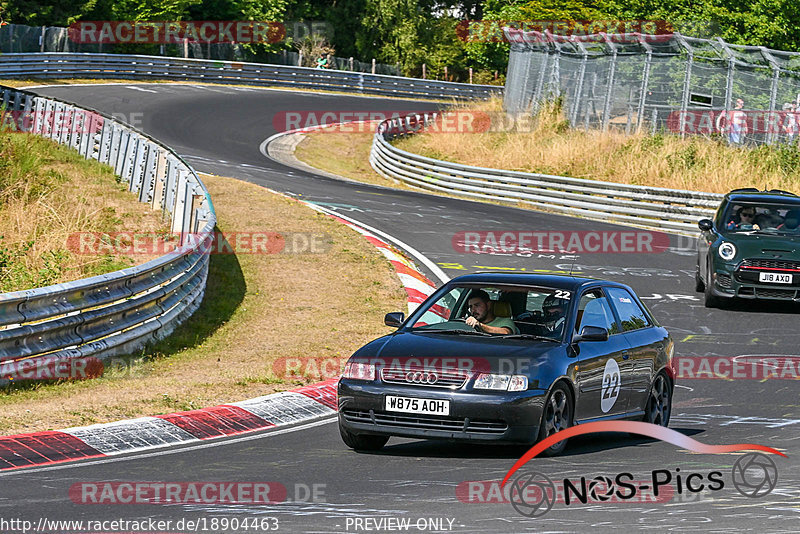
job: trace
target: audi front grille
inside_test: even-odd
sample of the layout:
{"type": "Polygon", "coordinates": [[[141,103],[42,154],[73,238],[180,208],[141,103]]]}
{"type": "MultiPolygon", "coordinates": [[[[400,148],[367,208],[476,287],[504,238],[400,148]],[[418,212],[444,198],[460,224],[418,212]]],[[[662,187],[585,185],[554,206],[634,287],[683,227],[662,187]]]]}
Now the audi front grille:
{"type": "Polygon", "coordinates": [[[381,370],[381,380],[386,383],[457,389],[462,387],[466,382],[469,377],[467,372],[456,370],[439,370],[386,368],[381,370]]]}

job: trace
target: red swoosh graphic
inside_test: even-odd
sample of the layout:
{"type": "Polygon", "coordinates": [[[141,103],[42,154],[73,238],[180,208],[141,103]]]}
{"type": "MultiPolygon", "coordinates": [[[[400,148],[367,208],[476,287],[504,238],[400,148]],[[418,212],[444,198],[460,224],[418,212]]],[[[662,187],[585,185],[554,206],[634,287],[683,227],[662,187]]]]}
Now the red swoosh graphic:
{"type": "Polygon", "coordinates": [[[536,444],[515,463],[506,475],[501,483],[502,487],[516,471],[542,451],[563,440],[580,435],[603,432],[627,432],[643,435],[664,441],[691,451],[700,453],[713,454],[752,450],[761,451],[786,457],[786,455],[773,448],[762,445],[754,444],[713,445],[705,444],[669,428],[649,423],[630,421],[611,421],[607,422],[594,422],[571,427],[552,435],[536,444]]]}

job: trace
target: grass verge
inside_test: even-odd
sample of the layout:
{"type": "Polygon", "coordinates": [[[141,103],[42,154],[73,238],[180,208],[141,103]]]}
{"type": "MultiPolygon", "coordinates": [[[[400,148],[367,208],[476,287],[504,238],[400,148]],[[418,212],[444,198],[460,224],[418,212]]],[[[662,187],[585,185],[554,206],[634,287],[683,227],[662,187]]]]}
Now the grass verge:
{"type": "Polygon", "coordinates": [[[326,235],[331,248],[324,254],[212,255],[206,294],[200,309],[166,340],[128,359],[127,364],[111,370],[98,379],[54,384],[41,383],[16,386],[0,396],[0,435],[60,428],[205,407],[263,395],[319,379],[312,374],[300,379],[283,377],[281,358],[315,358],[340,361],[365,342],[388,332],[382,321],[385,311],[405,309],[405,294],[390,265],[374,247],[351,229],[294,201],[273,194],[258,186],[229,178],[203,176],[216,206],[219,231],[307,232],[326,235]]]}
{"type": "Polygon", "coordinates": [[[40,137],[24,134],[0,133],[0,293],[26,289],[64,282],[117,270],[155,258],[154,254],[138,254],[134,257],[125,254],[123,248],[75,246],[81,242],[75,238],[79,232],[111,233],[118,232],[168,234],[169,222],[162,218],[162,214],[139,202],[115,176],[110,168],[95,161],[83,159],[77,152],[40,137]]]}
{"type": "Polygon", "coordinates": [[[352,128],[359,131],[352,133],[342,132],[335,126],[330,126],[317,131],[307,133],[297,146],[294,155],[300,160],[315,168],[320,169],[345,177],[365,183],[386,186],[401,189],[412,189],[401,182],[385,178],[373,170],[369,162],[370,151],[375,128],[379,122],[364,123],[352,128]]]}
{"type": "MultiPolygon", "coordinates": [[[[450,133],[425,133],[398,140],[396,144],[399,148],[430,157],[469,165],[651,186],[722,193],[741,187],[797,189],[797,175],[800,170],[800,152],[796,146],[782,145],[753,148],[729,146],[723,139],[694,136],[684,138],[663,132],[652,135],[645,133],[627,135],[612,128],[608,131],[571,129],[558,105],[545,108],[531,123],[532,127],[523,132],[450,133]]],[[[459,107],[491,114],[501,112],[502,105],[499,99],[459,107]]]]}
{"type": "MultiPolygon", "coordinates": [[[[688,137],[683,139],[675,135],[660,133],[652,136],[644,133],[629,135],[613,130],[605,133],[595,130],[586,131],[571,129],[558,108],[550,107],[533,120],[531,130],[523,132],[449,133],[436,132],[412,135],[395,141],[395,145],[404,150],[433,158],[477,166],[678,189],[725,193],[738,187],[752,187],[797,190],[800,170],[800,149],[791,145],[763,146],[755,148],[732,147],[720,138],[688,137]]],[[[376,174],[366,162],[373,136],[363,133],[331,135],[321,132],[311,132],[298,146],[296,156],[309,165],[353,179],[393,187],[406,187],[376,174]]],[[[459,111],[470,110],[484,113],[481,118],[501,111],[501,100],[495,100],[456,106],[459,111]]]]}

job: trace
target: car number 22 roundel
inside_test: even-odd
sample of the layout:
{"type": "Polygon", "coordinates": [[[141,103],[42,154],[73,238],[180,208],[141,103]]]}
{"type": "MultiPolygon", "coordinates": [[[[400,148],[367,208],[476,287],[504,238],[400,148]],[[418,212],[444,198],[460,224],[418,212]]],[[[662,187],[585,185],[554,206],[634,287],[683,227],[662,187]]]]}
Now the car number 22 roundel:
{"type": "Polygon", "coordinates": [[[601,409],[603,413],[609,412],[614,405],[619,395],[621,377],[619,367],[615,359],[611,358],[606,363],[603,376],[601,394],[601,409]]]}

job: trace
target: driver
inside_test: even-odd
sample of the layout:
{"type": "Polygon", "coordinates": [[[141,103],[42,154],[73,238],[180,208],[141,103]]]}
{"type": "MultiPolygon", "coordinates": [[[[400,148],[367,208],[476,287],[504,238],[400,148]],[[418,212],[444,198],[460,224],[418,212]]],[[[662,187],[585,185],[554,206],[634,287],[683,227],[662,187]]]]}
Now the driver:
{"type": "Polygon", "coordinates": [[[545,298],[542,305],[543,319],[543,326],[552,334],[559,336],[563,333],[564,324],[566,319],[566,311],[568,304],[568,300],[563,298],[557,298],[554,292],[545,298]]]}
{"type": "Polygon", "coordinates": [[[496,317],[493,312],[493,303],[488,293],[482,290],[473,290],[467,302],[469,314],[465,321],[467,325],[485,333],[505,335],[518,333],[517,328],[512,319],[508,317],[496,317]]]}

